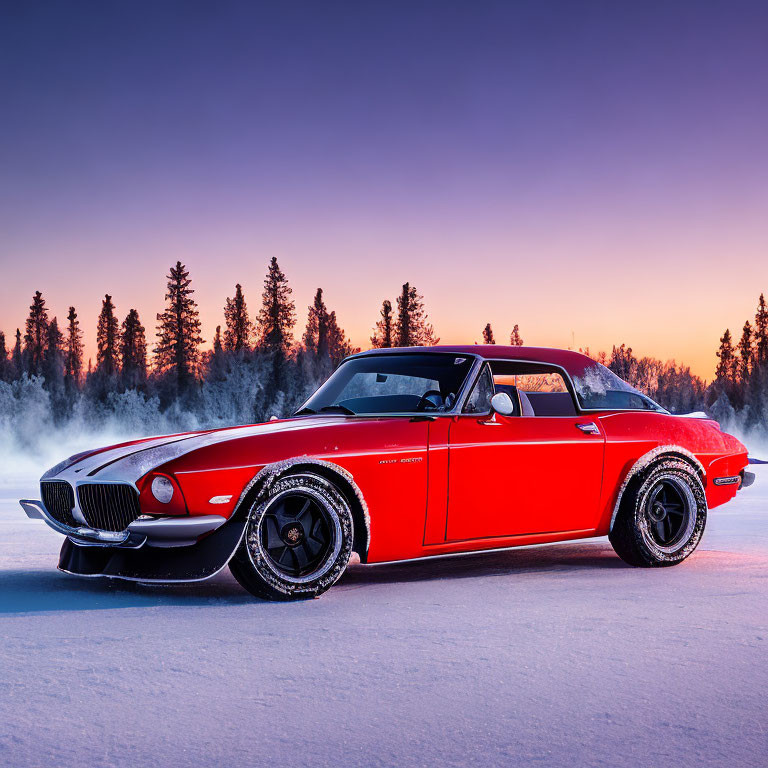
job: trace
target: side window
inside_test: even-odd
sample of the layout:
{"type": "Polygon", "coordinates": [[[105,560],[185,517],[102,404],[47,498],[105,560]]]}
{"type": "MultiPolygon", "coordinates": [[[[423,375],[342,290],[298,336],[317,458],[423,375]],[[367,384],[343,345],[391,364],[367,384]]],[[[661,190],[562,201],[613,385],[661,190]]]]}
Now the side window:
{"type": "Polygon", "coordinates": [[[485,365],[463,409],[463,413],[474,413],[481,414],[490,412],[490,402],[494,393],[493,380],[489,367],[485,365]]]}
{"type": "Polygon", "coordinates": [[[577,415],[572,396],[561,373],[539,364],[511,363],[502,362],[494,365],[494,383],[497,391],[507,391],[514,400],[519,399],[522,416],[568,416],[577,415]]]}

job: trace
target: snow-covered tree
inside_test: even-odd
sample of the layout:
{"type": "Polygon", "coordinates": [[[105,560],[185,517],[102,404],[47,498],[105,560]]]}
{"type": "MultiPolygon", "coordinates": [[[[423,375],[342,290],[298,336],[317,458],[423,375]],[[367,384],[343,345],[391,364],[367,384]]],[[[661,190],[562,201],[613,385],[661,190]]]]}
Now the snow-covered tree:
{"type": "Polygon", "coordinates": [[[513,346],[523,346],[524,342],[520,335],[519,328],[518,324],[515,324],[511,333],[510,338],[510,344],[513,346]]]}
{"type": "Polygon", "coordinates": [[[483,344],[491,345],[496,343],[495,341],[491,325],[492,324],[488,323],[483,330],[483,344]]]}

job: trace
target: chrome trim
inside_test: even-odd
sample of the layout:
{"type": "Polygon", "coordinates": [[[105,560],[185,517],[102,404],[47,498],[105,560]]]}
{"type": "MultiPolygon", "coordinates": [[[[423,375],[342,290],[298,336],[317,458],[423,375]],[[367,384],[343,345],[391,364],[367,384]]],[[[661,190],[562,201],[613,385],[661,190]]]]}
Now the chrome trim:
{"type": "Polygon", "coordinates": [[[712,479],[713,484],[717,486],[725,486],[739,484],[741,481],[741,475],[735,476],[729,476],[717,478],[712,479]]]}
{"type": "Polygon", "coordinates": [[[219,515],[208,515],[192,517],[162,517],[150,519],[138,519],[129,524],[128,528],[119,532],[100,530],[85,526],[74,528],[61,523],[51,516],[41,501],[24,499],[19,502],[29,519],[41,519],[55,531],[68,537],[77,544],[89,546],[121,546],[136,548],[143,546],[168,547],[186,546],[194,544],[201,536],[213,532],[227,522],[227,518],[219,515]]]}
{"type": "Polygon", "coordinates": [[[130,532],[126,531],[117,532],[97,530],[89,527],[84,527],[73,528],[57,521],[50,515],[42,502],[38,500],[22,499],[20,504],[29,518],[34,519],[42,519],[54,530],[67,536],[77,539],[81,539],[98,543],[121,544],[129,538],[130,532]]]}
{"type": "Polygon", "coordinates": [[[582,422],[575,425],[579,430],[586,434],[600,436],[601,434],[600,430],[594,422],[582,422]]]}
{"type": "Polygon", "coordinates": [[[145,536],[147,545],[157,547],[171,547],[194,545],[200,537],[216,530],[227,522],[227,518],[219,515],[204,515],[187,517],[166,517],[149,520],[138,519],[129,524],[128,532],[145,536]]]}

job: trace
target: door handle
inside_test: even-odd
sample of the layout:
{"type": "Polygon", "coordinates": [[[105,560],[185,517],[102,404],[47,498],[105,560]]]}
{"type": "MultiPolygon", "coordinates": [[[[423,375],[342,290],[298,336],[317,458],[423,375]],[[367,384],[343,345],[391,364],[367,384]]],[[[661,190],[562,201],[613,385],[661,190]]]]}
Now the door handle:
{"type": "Polygon", "coordinates": [[[581,423],[576,423],[576,427],[586,434],[595,435],[601,435],[600,430],[594,422],[585,422],[581,423]]]}

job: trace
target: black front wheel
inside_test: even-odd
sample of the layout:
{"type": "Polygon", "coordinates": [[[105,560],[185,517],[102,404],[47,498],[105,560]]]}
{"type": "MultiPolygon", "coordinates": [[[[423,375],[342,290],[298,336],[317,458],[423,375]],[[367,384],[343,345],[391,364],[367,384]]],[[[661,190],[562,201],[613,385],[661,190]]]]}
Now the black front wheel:
{"type": "Polygon", "coordinates": [[[265,497],[259,496],[251,507],[243,539],[230,563],[230,570],[241,585],[256,596],[272,600],[293,600],[318,596],[332,586],[345,570],[352,550],[353,534],[352,514],[346,499],[332,483],[319,475],[307,472],[287,475],[274,482],[265,497]]]}
{"type": "Polygon", "coordinates": [[[618,555],[628,564],[644,567],[670,566],[681,562],[695,550],[702,536],[706,524],[707,506],[704,489],[699,475],[687,461],[670,457],[659,461],[631,481],[624,493],[609,539],[618,555]]]}

